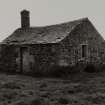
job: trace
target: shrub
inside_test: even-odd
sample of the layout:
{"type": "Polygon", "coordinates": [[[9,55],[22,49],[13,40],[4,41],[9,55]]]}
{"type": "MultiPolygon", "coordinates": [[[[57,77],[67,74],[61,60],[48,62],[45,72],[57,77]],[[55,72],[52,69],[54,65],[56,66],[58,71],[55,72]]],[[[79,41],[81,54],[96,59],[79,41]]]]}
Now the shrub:
{"type": "Polygon", "coordinates": [[[32,100],[29,104],[30,105],[46,105],[44,101],[45,100],[43,100],[40,98],[36,98],[32,100]]]}
{"type": "Polygon", "coordinates": [[[67,75],[68,69],[65,67],[61,67],[55,66],[57,67],[54,67],[50,70],[48,74],[51,76],[57,77],[61,77],[65,75],[67,75]]]}
{"type": "Polygon", "coordinates": [[[45,83],[40,84],[40,88],[46,88],[47,87],[47,83],[43,82],[45,83]]]}
{"type": "Polygon", "coordinates": [[[84,70],[85,72],[92,73],[99,71],[98,68],[97,68],[92,64],[88,64],[84,70]]]}
{"type": "Polygon", "coordinates": [[[58,102],[60,103],[58,104],[65,105],[69,104],[69,100],[65,98],[59,98],[58,102]]]}
{"type": "Polygon", "coordinates": [[[81,70],[81,65],[77,64],[73,66],[56,66],[58,65],[51,67],[45,69],[47,70],[41,69],[43,70],[34,70],[34,73],[30,75],[33,75],[31,76],[42,77],[64,77],[68,76],[73,73],[79,73],[81,70]]]}
{"type": "Polygon", "coordinates": [[[40,77],[44,76],[43,72],[42,71],[44,70],[41,70],[37,69],[39,70],[34,70],[34,71],[31,75],[36,77],[40,77]]]}
{"type": "Polygon", "coordinates": [[[71,66],[73,67],[69,66],[65,67],[66,66],[54,66],[49,72],[48,74],[51,76],[58,77],[66,77],[73,73],[78,73],[79,71],[76,66],[71,66]]]}
{"type": "Polygon", "coordinates": [[[100,71],[105,71],[105,64],[101,64],[100,67],[100,71]]]}

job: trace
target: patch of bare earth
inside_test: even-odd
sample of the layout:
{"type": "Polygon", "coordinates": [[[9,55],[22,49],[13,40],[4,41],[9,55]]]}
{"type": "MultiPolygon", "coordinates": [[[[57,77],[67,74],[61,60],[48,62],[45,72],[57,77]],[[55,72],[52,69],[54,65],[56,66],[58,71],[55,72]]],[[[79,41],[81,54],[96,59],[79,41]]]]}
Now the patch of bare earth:
{"type": "Polygon", "coordinates": [[[66,79],[64,77],[63,79],[59,78],[36,78],[28,76],[18,75],[12,75],[0,73],[0,105],[104,105],[105,103],[105,72],[101,72],[103,73],[94,73],[90,74],[88,73],[84,73],[72,75],[66,79]]]}

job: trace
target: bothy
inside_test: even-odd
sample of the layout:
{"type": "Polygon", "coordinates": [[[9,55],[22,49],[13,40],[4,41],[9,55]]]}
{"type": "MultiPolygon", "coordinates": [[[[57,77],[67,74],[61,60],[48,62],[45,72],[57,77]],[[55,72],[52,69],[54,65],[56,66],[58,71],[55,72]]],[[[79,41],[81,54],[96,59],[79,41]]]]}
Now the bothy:
{"type": "Polygon", "coordinates": [[[6,38],[1,44],[1,68],[5,70],[27,73],[35,73],[39,72],[43,73],[50,72],[51,69],[55,67],[74,67],[75,65],[79,65],[80,69],[84,68],[88,64],[92,64],[95,66],[105,63],[105,55],[104,40],[103,38],[98,32],[88,18],[79,19],[77,20],[65,23],[54,25],[42,27],[32,27],[30,26],[30,22],[29,11],[25,10],[21,12],[21,28],[16,29],[13,33],[13,34],[6,38]]]}

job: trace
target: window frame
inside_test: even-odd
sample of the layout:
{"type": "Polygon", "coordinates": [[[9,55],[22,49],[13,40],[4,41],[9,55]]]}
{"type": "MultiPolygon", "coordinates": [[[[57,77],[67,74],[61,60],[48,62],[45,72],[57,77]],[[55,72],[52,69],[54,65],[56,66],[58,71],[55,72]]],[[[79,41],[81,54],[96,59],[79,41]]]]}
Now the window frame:
{"type": "Polygon", "coordinates": [[[81,44],[81,58],[83,59],[88,57],[88,44],[81,44]],[[84,48],[83,50],[83,46],[85,46],[84,48]],[[83,52],[84,50],[85,52],[83,52]],[[86,50],[87,51],[85,51],[85,50],[86,50]],[[84,54],[83,55],[83,53],[84,53],[84,54]]]}

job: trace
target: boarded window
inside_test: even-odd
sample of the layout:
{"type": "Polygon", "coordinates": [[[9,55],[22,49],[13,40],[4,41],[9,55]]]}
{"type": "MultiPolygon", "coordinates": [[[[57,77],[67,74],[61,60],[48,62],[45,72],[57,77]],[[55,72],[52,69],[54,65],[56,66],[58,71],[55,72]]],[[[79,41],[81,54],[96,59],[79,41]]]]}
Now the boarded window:
{"type": "Polygon", "coordinates": [[[82,45],[82,55],[83,59],[85,57],[87,57],[87,45],[82,45]]]}

